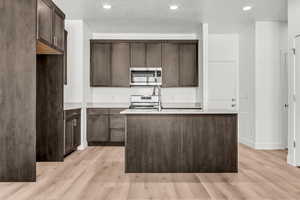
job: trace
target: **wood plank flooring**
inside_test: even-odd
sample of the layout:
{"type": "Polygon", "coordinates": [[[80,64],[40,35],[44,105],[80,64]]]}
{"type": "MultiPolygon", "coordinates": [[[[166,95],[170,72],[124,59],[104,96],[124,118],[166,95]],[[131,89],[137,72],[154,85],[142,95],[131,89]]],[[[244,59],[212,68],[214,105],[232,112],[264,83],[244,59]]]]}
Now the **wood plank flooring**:
{"type": "Polygon", "coordinates": [[[36,183],[0,183],[0,200],[100,200],[104,199],[113,200],[130,199],[134,200],[153,199],[228,199],[232,200],[239,199],[252,199],[250,200],[271,199],[285,200],[290,199],[300,199],[300,169],[286,165],[286,151],[256,151],[242,145],[239,145],[239,174],[124,174],[124,147],[90,147],[83,151],[76,152],[66,158],[64,163],[38,163],[37,172],[38,175],[36,183]]]}

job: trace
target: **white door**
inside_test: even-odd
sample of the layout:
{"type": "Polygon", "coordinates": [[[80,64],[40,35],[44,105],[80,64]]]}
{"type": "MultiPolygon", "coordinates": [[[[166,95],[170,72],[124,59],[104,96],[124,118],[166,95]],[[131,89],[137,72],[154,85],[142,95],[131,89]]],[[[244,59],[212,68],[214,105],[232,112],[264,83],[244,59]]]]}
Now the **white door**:
{"type": "Polygon", "coordinates": [[[281,53],[281,78],[280,82],[281,88],[281,112],[282,110],[281,119],[282,119],[281,128],[282,142],[287,149],[288,147],[288,123],[289,119],[288,114],[289,97],[288,86],[288,52],[284,50],[282,50],[281,53]]]}
{"type": "Polygon", "coordinates": [[[297,166],[300,166],[300,36],[295,38],[295,48],[294,67],[294,74],[293,79],[294,77],[294,83],[293,88],[294,94],[292,94],[292,113],[294,116],[293,125],[294,129],[296,146],[295,149],[295,162],[297,166]]]}
{"type": "Polygon", "coordinates": [[[207,109],[223,109],[238,110],[238,100],[239,102],[238,93],[238,36],[233,34],[227,34],[221,35],[215,34],[217,35],[210,35],[208,42],[208,65],[206,74],[207,78],[207,109]]]}

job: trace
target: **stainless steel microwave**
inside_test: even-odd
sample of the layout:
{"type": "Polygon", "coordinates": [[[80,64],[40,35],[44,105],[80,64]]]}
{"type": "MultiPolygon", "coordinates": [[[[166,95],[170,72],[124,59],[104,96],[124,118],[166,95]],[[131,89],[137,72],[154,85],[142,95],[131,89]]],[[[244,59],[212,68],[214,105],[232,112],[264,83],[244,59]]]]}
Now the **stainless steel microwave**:
{"type": "Polygon", "coordinates": [[[152,86],[161,85],[162,83],[162,68],[130,68],[130,86],[152,86]]]}

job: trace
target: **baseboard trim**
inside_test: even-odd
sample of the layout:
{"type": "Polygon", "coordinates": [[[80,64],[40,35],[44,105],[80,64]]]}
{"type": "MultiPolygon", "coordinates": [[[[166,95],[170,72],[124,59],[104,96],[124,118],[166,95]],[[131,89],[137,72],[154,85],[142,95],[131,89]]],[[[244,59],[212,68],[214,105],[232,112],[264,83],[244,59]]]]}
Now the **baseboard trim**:
{"type": "Polygon", "coordinates": [[[278,143],[256,143],[247,138],[239,137],[239,143],[243,144],[254,149],[259,150],[279,150],[286,149],[285,145],[278,143]]]}
{"type": "Polygon", "coordinates": [[[295,162],[294,161],[294,160],[290,154],[288,154],[287,159],[287,163],[292,166],[296,167],[297,166],[295,162]]]}
{"type": "Polygon", "coordinates": [[[254,142],[247,138],[239,137],[239,143],[243,144],[249,147],[254,148],[254,142]]]}
{"type": "Polygon", "coordinates": [[[255,144],[254,148],[258,150],[282,150],[287,148],[282,144],[278,143],[277,143],[255,143],[255,144]]]}

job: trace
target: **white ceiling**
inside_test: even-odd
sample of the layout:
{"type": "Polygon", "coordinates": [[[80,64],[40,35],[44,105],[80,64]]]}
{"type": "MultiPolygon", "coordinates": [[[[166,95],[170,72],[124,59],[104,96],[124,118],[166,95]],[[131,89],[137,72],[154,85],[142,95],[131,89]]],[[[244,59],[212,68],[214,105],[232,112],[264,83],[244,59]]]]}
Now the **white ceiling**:
{"type": "Polygon", "coordinates": [[[67,19],[85,19],[94,32],[149,32],[153,33],[158,32],[162,33],[167,32],[181,33],[184,32],[197,32],[201,23],[204,22],[208,23],[218,31],[218,26],[223,29],[227,27],[231,29],[234,24],[244,24],[255,21],[263,21],[267,20],[276,21],[287,21],[287,0],[53,0],[66,14],[67,19]],[[242,7],[248,2],[254,5],[254,10],[247,12],[242,11],[242,7]],[[169,4],[178,4],[180,8],[176,11],[169,10],[169,4]],[[104,2],[112,5],[112,10],[105,10],[101,7],[104,2]]]}

